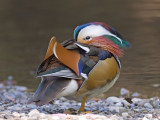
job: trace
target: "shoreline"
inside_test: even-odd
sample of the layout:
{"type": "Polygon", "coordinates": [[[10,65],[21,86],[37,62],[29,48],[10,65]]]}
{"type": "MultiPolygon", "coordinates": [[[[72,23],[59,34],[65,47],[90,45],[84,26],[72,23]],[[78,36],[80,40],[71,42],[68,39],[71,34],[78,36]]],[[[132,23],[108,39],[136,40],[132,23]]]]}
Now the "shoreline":
{"type": "Polygon", "coordinates": [[[33,95],[33,93],[27,92],[28,88],[24,86],[10,85],[5,85],[2,83],[0,83],[0,120],[8,119],[9,120],[42,120],[67,120],[65,119],[72,120],[90,120],[94,119],[105,120],[124,120],[122,119],[131,120],[159,120],[160,118],[160,101],[159,97],[154,97],[146,99],[138,98],[130,98],[128,99],[120,98],[112,96],[102,100],[103,99],[95,99],[89,100],[86,104],[85,109],[86,111],[90,111],[93,113],[83,114],[77,114],[76,110],[78,110],[81,104],[77,102],[72,100],[68,100],[65,98],[55,99],[53,104],[49,104],[41,106],[37,106],[33,103],[34,104],[27,104],[28,99],[33,95]]]}

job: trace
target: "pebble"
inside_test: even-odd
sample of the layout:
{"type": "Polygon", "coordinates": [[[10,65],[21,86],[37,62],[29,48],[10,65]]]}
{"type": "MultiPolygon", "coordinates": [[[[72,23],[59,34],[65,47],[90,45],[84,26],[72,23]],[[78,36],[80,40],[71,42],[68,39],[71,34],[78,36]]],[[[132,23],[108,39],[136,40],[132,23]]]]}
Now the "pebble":
{"type": "Polygon", "coordinates": [[[28,104],[26,107],[34,109],[38,108],[37,107],[35,104],[28,104]]]}
{"type": "Polygon", "coordinates": [[[14,106],[12,109],[16,111],[19,111],[23,109],[19,106],[14,106]]]}
{"type": "Polygon", "coordinates": [[[11,76],[8,76],[8,80],[13,80],[13,76],[9,75],[11,76]]]}
{"type": "Polygon", "coordinates": [[[130,93],[130,91],[125,88],[121,88],[120,93],[121,96],[124,97],[128,97],[130,93]]]}
{"type": "Polygon", "coordinates": [[[147,114],[143,117],[149,118],[147,119],[152,119],[152,114],[147,114]]]}
{"type": "Polygon", "coordinates": [[[130,107],[132,105],[130,103],[125,100],[120,101],[122,102],[125,107],[130,107]]]}
{"type": "Polygon", "coordinates": [[[114,105],[117,107],[123,107],[123,104],[120,102],[119,102],[114,105]]]}
{"type": "Polygon", "coordinates": [[[31,110],[28,114],[29,116],[30,117],[39,115],[39,111],[36,109],[31,110]]]}
{"type": "Polygon", "coordinates": [[[20,120],[28,120],[28,117],[24,116],[20,118],[22,119],[20,120]]]}
{"type": "Polygon", "coordinates": [[[130,115],[126,112],[124,112],[121,114],[123,115],[121,116],[126,118],[126,117],[130,115]]]}
{"type": "Polygon", "coordinates": [[[16,86],[17,91],[26,91],[27,89],[27,87],[21,86],[16,86]]]}
{"type": "Polygon", "coordinates": [[[144,101],[140,98],[133,98],[132,101],[134,104],[139,104],[137,103],[144,101]]]}
{"type": "Polygon", "coordinates": [[[15,117],[20,117],[20,114],[18,112],[14,112],[11,114],[15,117]]]}
{"type": "Polygon", "coordinates": [[[26,117],[26,114],[24,113],[20,113],[21,118],[22,117],[26,117]]]}
{"type": "Polygon", "coordinates": [[[132,98],[137,98],[141,96],[141,94],[137,92],[135,92],[132,94],[132,98]]]}
{"type": "Polygon", "coordinates": [[[152,84],[153,87],[159,87],[160,85],[160,84],[152,84]]]}
{"type": "Polygon", "coordinates": [[[118,98],[113,96],[114,97],[108,97],[106,100],[107,103],[112,106],[113,105],[114,106],[116,104],[121,102],[122,101],[118,98]]]}
{"type": "Polygon", "coordinates": [[[111,106],[108,107],[109,111],[118,113],[123,112],[125,108],[123,107],[111,106]]]}
{"type": "Polygon", "coordinates": [[[145,103],[144,106],[145,107],[151,109],[154,107],[149,103],[145,103]]]}
{"type": "MultiPolygon", "coordinates": [[[[6,119],[13,120],[37,120],[35,119],[42,120],[95,120],[93,119],[100,120],[121,120],[125,119],[148,120],[159,120],[160,118],[160,101],[159,97],[154,97],[149,99],[135,98],[130,98],[131,102],[126,101],[126,99],[113,96],[108,98],[104,100],[98,99],[89,100],[86,104],[85,109],[86,111],[90,111],[93,113],[91,114],[77,114],[76,112],[79,108],[81,104],[81,103],[77,102],[73,100],[68,100],[64,97],[57,99],[54,100],[54,104],[49,104],[42,106],[39,107],[34,104],[27,104],[28,99],[34,94],[26,92],[27,88],[23,86],[19,86],[8,84],[10,85],[4,85],[0,82],[0,120],[6,119]],[[65,114],[64,111],[68,111],[69,114],[65,114]],[[77,115],[72,115],[72,114],[76,114],[77,115]]],[[[121,94],[128,94],[128,92],[123,89],[121,90],[123,90],[121,94]]]]}

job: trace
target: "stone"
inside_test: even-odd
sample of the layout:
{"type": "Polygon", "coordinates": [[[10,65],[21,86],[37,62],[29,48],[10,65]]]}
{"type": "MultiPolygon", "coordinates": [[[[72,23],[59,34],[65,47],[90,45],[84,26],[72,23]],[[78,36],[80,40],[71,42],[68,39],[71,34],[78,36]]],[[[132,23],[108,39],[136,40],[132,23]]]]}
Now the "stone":
{"type": "Polygon", "coordinates": [[[11,114],[15,117],[20,117],[20,114],[18,112],[14,112],[11,114]]]}
{"type": "Polygon", "coordinates": [[[118,107],[123,107],[123,104],[120,102],[119,102],[114,105],[118,107]]]}
{"type": "Polygon", "coordinates": [[[34,109],[38,108],[37,107],[35,104],[28,104],[26,107],[34,109]]]}
{"type": "Polygon", "coordinates": [[[139,102],[144,101],[140,98],[133,98],[132,100],[133,104],[138,104],[139,102]]]}
{"type": "Polygon", "coordinates": [[[27,89],[27,87],[21,86],[16,86],[16,90],[19,91],[26,91],[27,89]]]}
{"type": "Polygon", "coordinates": [[[153,109],[153,107],[150,103],[146,103],[145,102],[144,107],[151,109],[153,109]]]}
{"type": "Polygon", "coordinates": [[[142,95],[137,92],[135,92],[132,94],[132,98],[137,98],[141,96],[142,95]]]}
{"type": "Polygon", "coordinates": [[[22,117],[26,117],[26,114],[24,113],[20,113],[21,118],[22,117]]]}
{"type": "Polygon", "coordinates": [[[118,113],[123,112],[125,108],[122,107],[110,106],[108,107],[109,111],[118,113]]]}
{"type": "Polygon", "coordinates": [[[22,119],[20,120],[28,120],[28,117],[24,116],[20,118],[22,119]]]}
{"type": "Polygon", "coordinates": [[[18,106],[14,106],[12,109],[16,111],[21,111],[22,109],[22,108],[18,106]]]}
{"type": "Polygon", "coordinates": [[[39,116],[41,119],[45,119],[46,117],[47,116],[43,113],[40,113],[39,116]]]}
{"type": "Polygon", "coordinates": [[[18,87],[14,85],[4,85],[0,83],[0,120],[8,119],[9,120],[15,120],[13,119],[20,120],[63,120],[68,119],[83,120],[87,119],[106,120],[126,120],[131,119],[142,120],[159,120],[160,118],[160,101],[159,97],[155,97],[147,99],[133,98],[129,98],[129,101],[125,98],[110,97],[105,100],[101,99],[94,99],[90,100],[86,103],[85,110],[88,111],[92,111],[93,114],[77,114],[76,112],[72,111],[72,115],[60,114],[62,115],[55,114],[58,113],[63,113],[65,110],[70,108],[74,110],[78,110],[78,107],[79,109],[81,103],[78,103],[74,101],[63,98],[62,99],[60,98],[56,99],[56,104],[49,104],[41,106],[37,106],[34,104],[28,104],[20,102],[23,100],[26,100],[32,96],[34,94],[30,93],[27,93],[23,87],[18,87]]]}
{"type": "Polygon", "coordinates": [[[106,100],[106,101],[110,106],[114,106],[116,104],[121,102],[121,100],[119,98],[115,97],[108,97],[106,100]]]}
{"type": "Polygon", "coordinates": [[[153,87],[159,87],[160,85],[160,84],[152,84],[153,87]]]}
{"type": "Polygon", "coordinates": [[[131,104],[125,100],[121,100],[122,104],[126,107],[129,106],[131,106],[131,104]]]}
{"type": "Polygon", "coordinates": [[[126,117],[125,118],[129,116],[130,115],[126,112],[123,112],[122,115],[122,117],[126,117]]]}
{"type": "Polygon", "coordinates": [[[0,85],[0,89],[3,89],[4,86],[1,82],[0,85]]]}
{"type": "Polygon", "coordinates": [[[31,110],[28,114],[29,118],[36,119],[37,119],[39,115],[39,111],[36,109],[31,110]]]}
{"type": "Polygon", "coordinates": [[[8,76],[8,80],[13,80],[13,76],[9,75],[11,76],[8,76]]]}
{"type": "Polygon", "coordinates": [[[4,114],[3,117],[5,119],[11,119],[12,118],[11,115],[7,114],[4,114]]]}
{"type": "Polygon", "coordinates": [[[160,108],[160,99],[157,97],[152,97],[154,98],[150,98],[150,104],[155,108],[160,108]]]}
{"type": "Polygon", "coordinates": [[[152,114],[147,114],[143,117],[149,118],[147,119],[152,119],[152,114]]]}
{"type": "Polygon", "coordinates": [[[149,99],[143,99],[137,98],[133,98],[132,100],[133,104],[134,104],[138,106],[144,106],[145,103],[149,103],[149,99]]]}
{"type": "Polygon", "coordinates": [[[149,120],[149,119],[145,117],[141,120],[149,120]]]}
{"type": "Polygon", "coordinates": [[[130,93],[129,90],[128,90],[125,88],[121,88],[120,93],[121,96],[124,97],[128,97],[130,93]]]}

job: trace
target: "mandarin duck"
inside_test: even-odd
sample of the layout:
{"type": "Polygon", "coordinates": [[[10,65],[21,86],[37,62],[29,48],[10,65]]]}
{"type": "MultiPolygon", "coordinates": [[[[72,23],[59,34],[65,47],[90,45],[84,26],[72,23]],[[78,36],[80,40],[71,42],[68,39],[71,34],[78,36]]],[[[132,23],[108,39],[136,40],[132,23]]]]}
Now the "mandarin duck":
{"type": "Polygon", "coordinates": [[[114,84],[117,80],[120,74],[121,65],[120,62],[119,57],[123,56],[124,52],[123,49],[130,46],[129,42],[123,39],[121,35],[112,27],[104,23],[98,22],[88,23],[83,25],[77,26],[74,32],[74,39],[65,41],[61,43],[61,44],[57,42],[55,37],[52,38],[49,44],[48,49],[44,58],[37,70],[37,76],[42,78],[41,82],[38,88],[33,96],[30,101],[34,102],[38,105],[43,105],[50,102],[56,98],[63,97],[74,100],[82,102],[79,111],[84,112],[85,102],[91,98],[96,97],[110,89],[114,84]]]}

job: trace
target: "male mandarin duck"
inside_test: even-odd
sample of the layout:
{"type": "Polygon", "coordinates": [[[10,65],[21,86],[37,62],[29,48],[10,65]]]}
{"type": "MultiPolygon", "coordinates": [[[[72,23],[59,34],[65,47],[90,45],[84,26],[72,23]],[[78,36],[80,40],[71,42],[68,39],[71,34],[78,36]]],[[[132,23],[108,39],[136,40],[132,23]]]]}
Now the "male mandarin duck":
{"type": "Polygon", "coordinates": [[[98,22],[89,23],[76,27],[74,34],[74,40],[67,40],[61,43],[61,44],[57,42],[55,37],[52,38],[49,44],[48,49],[45,56],[43,61],[38,68],[37,73],[37,77],[41,77],[42,80],[38,88],[33,96],[30,101],[35,102],[39,105],[43,105],[50,102],[56,98],[62,97],[62,96],[67,98],[82,102],[80,109],[80,111],[84,112],[85,101],[98,96],[111,88],[119,77],[121,66],[120,62],[118,58],[119,57],[123,56],[123,49],[130,46],[130,44],[122,38],[122,36],[112,27],[104,23],[98,22]]]}

